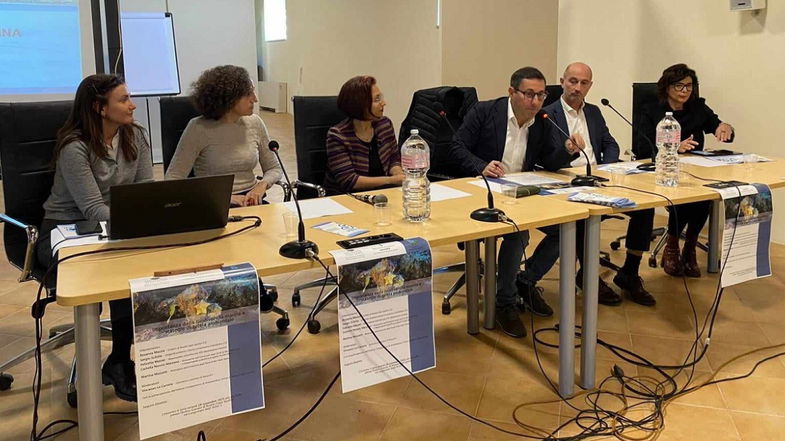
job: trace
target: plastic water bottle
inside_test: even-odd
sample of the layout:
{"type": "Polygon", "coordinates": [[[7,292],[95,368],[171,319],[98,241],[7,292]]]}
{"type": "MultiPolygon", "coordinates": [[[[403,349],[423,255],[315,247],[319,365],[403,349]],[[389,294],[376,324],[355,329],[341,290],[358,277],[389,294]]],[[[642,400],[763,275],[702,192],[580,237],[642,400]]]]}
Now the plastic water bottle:
{"type": "Polygon", "coordinates": [[[430,217],[430,184],[427,178],[427,174],[430,164],[430,150],[426,141],[418,135],[418,129],[412,129],[409,137],[401,147],[401,162],[405,177],[402,184],[403,204],[403,214],[405,219],[411,222],[422,222],[430,217]]]}
{"type": "Polygon", "coordinates": [[[681,139],[681,126],[673,116],[672,112],[666,112],[665,116],[658,124],[656,128],[656,141],[657,151],[655,173],[655,181],[657,185],[671,187],[676,187],[679,183],[679,165],[678,150],[681,139]]]}

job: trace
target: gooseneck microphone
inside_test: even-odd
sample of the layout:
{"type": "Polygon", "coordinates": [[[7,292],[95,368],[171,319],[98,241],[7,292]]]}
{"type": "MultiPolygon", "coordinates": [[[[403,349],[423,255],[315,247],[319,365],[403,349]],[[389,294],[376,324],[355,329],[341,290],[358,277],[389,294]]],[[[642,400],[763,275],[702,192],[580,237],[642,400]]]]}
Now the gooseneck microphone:
{"type": "MultiPolygon", "coordinates": [[[[299,221],[298,226],[298,239],[293,241],[288,242],[282,245],[279,250],[279,254],[284,257],[296,259],[306,258],[311,251],[314,255],[319,253],[318,246],[313,242],[305,239],[305,228],[298,199],[295,191],[292,191],[292,195],[297,211],[299,221]]],[[[277,141],[271,140],[267,146],[275,155],[280,165],[287,183],[293,189],[287,174],[283,163],[278,153],[279,145],[277,141]]]]}
{"type": "MultiPolygon", "coordinates": [[[[629,125],[630,125],[633,131],[633,136],[637,136],[639,133],[636,127],[625,117],[616,109],[612,106],[608,99],[602,97],[601,104],[612,109],[613,112],[615,113],[629,125]]],[[[657,148],[651,140],[646,134],[640,133],[647,142],[651,148],[652,154],[652,158],[656,157],[657,148]]],[[[643,170],[650,171],[654,170],[654,162],[649,162],[640,164],[637,168],[643,170]]]]}
{"type": "Polygon", "coordinates": [[[358,195],[351,193],[345,193],[348,195],[362,202],[366,203],[370,205],[374,205],[378,203],[387,203],[388,199],[385,195],[381,194],[377,195],[358,195]]]}
{"type": "MultiPolygon", "coordinates": [[[[586,174],[577,176],[571,181],[571,185],[576,186],[598,186],[598,182],[607,182],[608,179],[598,176],[592,175],[591,168],[591,162],[587,154],[583,149],[579,149],[586,160],[586,174]]],[[[552,125],[570,140],[570,135],[567,133],[553,121],[547,113],[543,113],[542,118],[549,121],[552,125]]]]}
{"type": "MultiPolygon", "coordinates": [[[[471,218],[478,221],[487,222],[501,222],[506,216],[502,210],[494,207],[494,201],[493,194],[490,188],[489,182],[483,174],[481,169],[478,171],[486,186],[487,192],[487,207],[476,209],[470,215],[471,218]]],[[[456,132],[449,120],[441,102],[435,101],[437,102],[432,103],[431,108],[446,122],[454,137],[456,132]]]]}

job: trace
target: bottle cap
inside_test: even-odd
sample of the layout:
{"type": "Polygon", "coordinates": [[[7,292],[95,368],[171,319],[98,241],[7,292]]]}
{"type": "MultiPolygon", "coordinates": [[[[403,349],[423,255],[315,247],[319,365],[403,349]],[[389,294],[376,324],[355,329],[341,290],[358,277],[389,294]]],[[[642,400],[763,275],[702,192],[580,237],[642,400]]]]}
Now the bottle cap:
{"type": "Polygon", "coordinates": [[[419,130],[417,129],[411,129],[410,131],[410,135],[417,135],[419,134],[419,130]]]}

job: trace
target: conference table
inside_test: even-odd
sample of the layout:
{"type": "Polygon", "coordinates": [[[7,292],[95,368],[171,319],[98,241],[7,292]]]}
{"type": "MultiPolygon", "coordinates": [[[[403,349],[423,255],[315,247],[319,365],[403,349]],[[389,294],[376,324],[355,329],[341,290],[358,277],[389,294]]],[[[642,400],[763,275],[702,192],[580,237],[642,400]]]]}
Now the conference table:
{"type": "MultiPolygon", "coordinates": [[[[283,214],[289,210],[283,203],[232,209],[231,215],[258,216],[263,220],[260,227],[226,238],[198,245],[150,250],[116,251],[78,257],[60,264],[58,271],[57,304],[73,307],[75,316],[78,389],[79,440],[103,440],[103,413],[100,356],[99,306],[101,302],[130,297],[129,279],[152,276],[154,272],[244,262],[253,263],[260,277],[320,267],[317,262],[306,259],[288,259],[278,255],[278,247],[292,239],[285,236],[283,214]]],[[[387,195],[392,215],[392,225],[381,227],[374,225],[374,207],[347,196],[338,196],[333,199],[353,212],[305,220],[307,237],[319,245],[319,258],[327,265],[335,263],[329,251],[339,249],[335,242],[345,237],[311,228],[315,224],[332,221],[370,230],[368,234],[394,232],[403,237],[423,237],[433,246],[465,243],[467,310],[467,329],[470,334],[479,333],[479,249],[481,241],[485,243],[485,273],[495,274],[496,238],[515,231],[514,226],[503,223],[486,223],[469,219],[473,209],[486,206],[486,190],[470,183],[470,178],[439,183],[466,193],[466,197],[432,202],[430,220],[420,223],[410,223],[400,218],[402,207],[400,189],[389,189],[379,192],[387,195]]],[[[560,251],[564,263],[560,267],[560,350],[559,389],[564,396],[571,396],[574,388],[575,275],[575,222],[589,217],[587,206],[544,196],[531,196],[502,207],[510,219],[522,230],[558,224],[561,232],[560,251]]],[[[242,221],[230,223],[223,229],[109,242],[61,249],[59,258],[91,250],[156,245],[168,245],[204,240],[239,230],[249,223],[242,221]]],[[[490,329],[494,327],[495,297],[495,276],[484,277],[484,327],[490,329]]],[[[587,363],[593,365],[593,351],[587,363]]]]}

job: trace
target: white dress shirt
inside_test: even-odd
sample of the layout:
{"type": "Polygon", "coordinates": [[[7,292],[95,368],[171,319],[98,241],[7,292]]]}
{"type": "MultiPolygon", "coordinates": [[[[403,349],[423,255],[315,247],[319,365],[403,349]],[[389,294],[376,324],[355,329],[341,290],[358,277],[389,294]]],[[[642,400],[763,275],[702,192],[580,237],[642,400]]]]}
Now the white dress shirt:
{"type": "Polygon", "coordinates": [[[519,126],[511,105],[508,99],[508,114],[505,144],[502,162],[506,172],[511,173],[523,171],[524,162],[527,146],[529,128],[534,122],[534,118],[526,122],[521,126],[519,126]]]}
{"type": "MultiPolygon", "coordinates": [[[[596,164],[596,155],[594,154],[590,139],[588,127],[584,111],[585,103],[582,103],[581,108],[577,111],[564,101],[563,96],[560,101],[564,111],[567,124],[568,132],[571,136],[575,134],[579,134],[585,142],[585,147],[584,151],[589,158],[592,164],[596,164]]],[[[586,164],[586,159],[582,153],[576,159],[571,162],[571,166],[580,166],[586,164]]]]}

